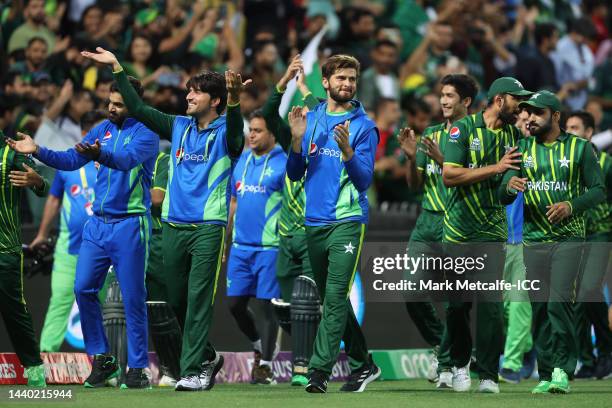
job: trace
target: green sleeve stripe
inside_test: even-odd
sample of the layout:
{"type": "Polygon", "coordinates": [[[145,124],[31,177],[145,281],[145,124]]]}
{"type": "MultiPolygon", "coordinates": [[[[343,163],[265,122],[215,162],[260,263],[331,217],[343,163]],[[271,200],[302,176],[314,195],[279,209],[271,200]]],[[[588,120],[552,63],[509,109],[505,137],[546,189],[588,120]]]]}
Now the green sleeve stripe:
{"type": "Polygon", "coordinates": [[[226,230],[226,228],[222,226],[221,231],[221,241],[220,248],[218,256],[214,282],[213,293],[211,301],[211,305],[213,306],[217,290],[219,275],[221,267],[222,262],[222,258],[224,250],[226,230]]]}

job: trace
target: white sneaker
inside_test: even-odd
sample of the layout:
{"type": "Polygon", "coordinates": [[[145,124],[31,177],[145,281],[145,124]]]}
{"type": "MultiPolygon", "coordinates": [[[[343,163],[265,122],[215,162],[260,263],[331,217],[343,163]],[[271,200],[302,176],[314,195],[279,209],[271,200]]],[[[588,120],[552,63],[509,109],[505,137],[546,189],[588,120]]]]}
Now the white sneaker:
{"type": "Polygon", "coordinates": [[[427,377],[428,381],[432,383],[436,383],[438,380],[439,376],[437,371],[438,367],[438,362],[437,357],[435,353],[432,353],[430,357],[430,363],[429,368],[427,373],[427,377]]]}
{"type": "Polygon", "coordinates": [[[177,382],[175,387],[175,391],[201,391],[203,388],[198,375],[190,375],[182,378],[177,382]]]}
{"type": "Polygon", "coordinates": [[[480,380],[480,382],[478,390],[479,393],[491,393],[498,394],[500,391],[499,384],[489,379],[485,379],[487,380],[480,380]]]}
{"type": "Polygon", "coordinates": [[[173,378],[167,375],[163,375],[160,379],[158,385],[160,387],[175,387],[177,383],[176,379],[173,378]]]}
{"type": "Polygon", "coordinates": [[[438,381],[436,387],[439,389],[450,389],[452,388],[453,376],[453,372],[449,371],[442,371],[439,375],[438,381]]]}
{"type": "Polygon", "coordinates": [[[471,386],[471,381],[469,371],[469,363],[464,367],[456,368],[453,375],[452,380],[452,387],[455,392],[465,392],[470,390],[471,386]]]}

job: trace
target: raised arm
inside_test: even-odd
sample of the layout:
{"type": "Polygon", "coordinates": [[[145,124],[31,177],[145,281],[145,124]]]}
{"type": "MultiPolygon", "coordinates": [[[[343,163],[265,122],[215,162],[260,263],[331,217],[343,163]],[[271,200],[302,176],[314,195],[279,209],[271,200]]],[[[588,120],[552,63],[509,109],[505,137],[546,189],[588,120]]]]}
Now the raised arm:
{"type": "MultiPolygon", "coordinates": [[[[10,147],[18,153],[26,154],[32,154],[39,160],[49,166],[61,170],[74,170],[78,169],[90,161],[89,159],[78,154],[75,149],[71,148],[63,152],[59,152],[51,150],[36,144],[30,136],[23,133],[18,133],[19,140],[6,139],[10,147]]],[[[92,133],[91,130],[86,139],[92,133]]]]}
{"type": "Polygon", "coordinates": [[[226,123],[227,128],[226,139],[228,150],[231,157],[238,158],[242,152],[244,145],[243,122],[240,110],[240,93],[244,87],[248,85],[253,80],[249,79],[243,83],[240,74],[229,70],[225,72],[226,84],[228,92],[227,106],[226,123]]]}
{"type": "Polygon", "coordinates": [[[291,181],[296,181],[301,180],[305,173],[306,169],[306,164],[302,150],[302,143],[306,128],[306,118],[301,107],[293,107],[288,116],[292,139],[291,142],[291,147],[287,162],[287,175],[291,181]]]}
{"type": "Polygon", "coordinates": [[[107,65],[112,67],[114,77],[125,104],[131,116],[142,122],[152,130],[164,138],[171,139],[174,120],[176,116],[163,113],[145,104],[136,92],[129,82],[127,76],[114,54],[100,47],[96,47],[96,52],[89,52],[85,51],[81,52],[83,56],[96,62],[107,65]]]}

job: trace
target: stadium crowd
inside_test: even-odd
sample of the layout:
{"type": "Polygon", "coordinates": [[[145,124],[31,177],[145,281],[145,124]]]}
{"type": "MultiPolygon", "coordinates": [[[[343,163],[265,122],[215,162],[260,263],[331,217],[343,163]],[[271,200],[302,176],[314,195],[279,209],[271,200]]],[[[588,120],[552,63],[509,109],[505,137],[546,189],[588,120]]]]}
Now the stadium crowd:
{"type": "MultiPolygon", "coordinates": [[[[230,253],[222,255],[238,282],[242,273],[261,273],[251,271],[276,262],[276,258],[266,258],[265,250],[283,246],[283,237],[294,237],[297,233],[286,226],[279,226],[271,238],[269,227],[264,221],[258,229],[240,228],[239,219],[249,219],[256,210],[254,203],[240,205],[246,186],[256,191],[276,188],[262,205],[267,217],[273,207],[280,212],[280,222],[291,218],[284,218],[280,204],[281,190],[297,191],[291,182],[302,183],[299,191],[309,193],[308,178],[321,167],[309,168],[305,183],[300,182],[309,163],[298,158],[301,149],[309,149],[313,141],[303,147],[301,138],[310,128],[309,116],[299,108],[288,109],[289,126],[278,115],[280,100],[289,82],[297,75],[301,104],[317,112],[316,107],[324,98],[341,113],[346,115],[347,102],[342,99],[342,86],[334,96],[332,78],[342,72],[353,70],[358,74],[354,98],[360,102],[364,113],[351,111],[345,122],[333,122],[336,147],[346,164],[346,171],[333,168],[323,170],[350,178],[359,194],[359,205],[365,204],[366,208],[350,208],[348,219],[337,216],[327,223],[312,223],[313,215],[306,210],[307,239],[327,239],[337,244],[340,237],[353,237],[345,251],[353,255],[353,244],[360,248],[354,253],[358,258],[364,232],[354,225],[367,223],[367,206],[382,209],[399,208],[402,203],[417,205],[425,203],[438,187],[428,185],[424,170],[415,149],[417,141],[420,149],[439,164],[441,174],[442,162],[434,159],[434,146],[443,145],[440,138],[447,135],[454,140],[482,125],[475,124],[449,128],[453,122],[484,111],[484,124],[492,114],[507,126],[501,131],[508,140],[515,137],[516,127],[525,134],[542,134],[537,117],[547,109],[551,109],[550,124],[554,113],[556,125],[591,141],[603,153],[597,152],[597,159],[607,163],[605,153],[612,143],[612,8],[606,0],[558,1],[518,0],[495,1],[477,0],[413,0],[407,1],[385,0],[335,0],[238,1],[206,0],[189,2],[178,0],[140,0],[112,2],[85,0],[66,1],[56,0],[14,0],[0,3],[0,131],[11,140],[10,147],[22,153],[31,153],[42,162],[37,167],[38,173],[50,181],[59,177],[53,167],[63,170],[77,170],[66,164],[67,159],[82,164],[75,154],[97,160],[96,166],[108,167],[109,187],[111,168],[124,170],[121,164],[109,154],[100,153],[98,141],[92,136],[81,144],[84,135],[110,111],[109,120],[114,124],[125,115],[136,118],[127,132],[149,135],[149,143],[155,143],[155,133],[160,137],[160,151],[176,155],[175,170],[183,159],[183,144],[194,124],[204,133],[213,127],[210,145],[214,144],[215,132],[223,132],[228,141],[224,154],[239,161],[236,168],[232,167],[230,220],[234,219],[234,236],[220,226],[223,214],[218,215],[216,229],[193,230],[177,228],[171,223],[192,223],[189,210],[176,203],[193,199],[187,184],[166,188],[166,180],[158,181],[160,162],[168,157],[147,155],[141,151],[132,160],[142,164],[143,174],[149,179],[141,185],[152,189],[149,198],[143,193],[143,202],[150,200],[155,208],[164,205],[162,217],[165,225],[158,228],[160,239],[163,231],[164,246],[175,252],[172,265],[185,272],[185,281],[172,288],[175,299],[187,294],[187,276],[196,274],[198,266],[180,264],[179,254],[190,249],[180,248],[181,243],[196,239],[223,251],[225,239],[233,243],[230,253]],[[309,79],[299,56],[322,30],[326,31],[314,54],[314,72],[325,71],[316,78],[309,79]],[[368,135],[377,128],[378,144],[369,147],[365,136],[349,146],[349,122],[359,123],[358,135],[368,135]],[[198,104],[205,104],[192,95],[198,90],[204,92],[206,85],[212,100],[218,97],[220,101],[211,112],[198,113],[198,104]],[[508,124],[503,116],[508,106],[525,108],[512,124],[508,124]],[[280,174],[287,168],[287,187],[283,176],[275,184],[261,186],[264,175],[280,174]],[[24,134],[31,135],[36,147],[15,144],[24,134]],[[67,150],[76,145],[73,156],[54,156],[52,150],[67,150]],[[225,72],[225,79],[213,75],[203,78],[198,74],[204,71],[225,72]],[[347,230],[326,231],[327,225],[337,223],[345,226],[347,230]],[[275,135],[274,143],[259,134],[267,134],[265,128],[275,135]],[[260,176],[250,179],[249,164],[252,172],[262,167],[260,176]],[[249,248],[259,247],[257,257],[249,258],[249,248]],[[210,84],[216,81],[223,84],[223,93],[210,84]],[[226,106],[228,110],[220,125],[217,119],[226,106]],[[255,233],[263,236],[257,243],[249,241],[255,233]],[[184,113],[196,118],[195,123],[187,123],[184,113]],[[254,153],[242,153],[242,142],[254,153]],[[447,129],[433,129],[433,125],[446,124],[447,129]],[[360,160],[359,165],[349,165],[353,157],[360,160]],[[353,56],[356,60],[344,57],[337,58],[338,54],[353,56]],[[449,103],[454,91],[458,101],[449,103]],[[374,161],[368,161],[370,147],[374,161]],[[371,164],[371,175],[364,170],[371,164]],[[434,138],[434,145],[430,144],[427,138],[434,138]],[[270,156],[260,161],[260,154],[270,156]],[[157,110],[148,110],[146,104],[157,110]]],[[[228,295],[234,297],[232,312],[240,329],[252,343],[257,362],[252,381],[267,384],[275,382],[269,365],[274,356],[274,337],[279,325],[289,322],[290,329],[306,338],[312,334],[310,346],[294,344],[294,348],[304,347],[305,364],[294,359],[297,368],[302,364],[305,371],[294,371],[295,384],[307,385],[310,392],[326,392],[327,379],[341,339],[352,339],[353,374],[344,391],[361,391],[381,373],[368,356],[366,343],[352,314],[344,309],[344,301],[336,299],[336,287],[330,289],[335,282],[330,268],[330,275],[309,277],[284,289],[278,269],[279,285],[264,289],[228,288],[228,295]],[[313,353],[314,332],[293,323],[293,309],[288,317],[282,314],[283,302],[274,304],[279,316],[272,307],[275,297],[286,301],[300,291],[300,296],[313,290],[308,279],[321,289],[327,281],[326,295],[319,293],[323,301],[323,310],[313,353]],[[263,300],[260,305],[266,319],[265,334],[254,329],[248,301],[251,296],[263,300]],[[310,374],[306,369],[312,354],[310,374]],[[341,337],[345,325],[348,338],[341,337]]],[[[561,356],[547,356],[539,349],[540,370],[547,377],[533,392],[569,392],[568,377],[602,378],[612,374],[612,335],[608,327],[597,326],[601,321],[601,310],[588,306],[572,309],[551,307],[547,310],[534,307],[533,320],[540,322],[547,321],[547,312],[553,321],[547,332],[537,331],[531,340],[532,310],[517,309],[507,306],[506,314],[519,317],[506,331],[513,334],[514,345],[506,343],[506,353],[512,353],[514,360],[504,365],[499,374],[502,381],[520,382],[523,354],[528,358],[534,347],[541,346],[542,336],[566,330],[570,313],[582,313],[582,320],[589,318],[596,328],[599,348],[597,360],[587,346],[580,349],[581,369],[575,374],[567,356],[566,343],[555,344],[561,356]],[[559,368],[559,361],[567,365],[559,368]]],[[[204,338],[196,341],[191,333],[208,331],[208,311],[199,311],[191,294],[169,312],[150,309],[148,313],[175,314],[183,334],[180,367],[166,367],[165,376],[180,389],[210,389],[214,384],[214,377],[223,364],[222,358],[204,338]]],[[[448,308],[446,318],[438,319],[426,303],[416,303],[407,309],[423,336],[435,351],[430,378],[442,388],[447,387],[460,391],[469,389],[469,354],[466,362],[460,348],[442,344],[444,339],[452,343],[465,334],[465,327],[448,326],[449,321],[457,322],[469,313],[469,306],[455,305],[448,308]]],[[[34,246],[46,240],[51,229],[49,203],[37,181],[24,197],[24,220],[40,227],[34,246]]],[[[499,193],[501,202],[509,205],[515,200],[510,192],[524,189],[523,177],[510,147],[517,145],[526,148],[515,140],[498,159],[505,165],[498,173],[508,170],[506,178],[496,180],[508,189],[499,193]]],[[[498,360],[494,350],[482,346],[482,340],[477,334],[476,349],[482,392],[498,392],[498,360]]],[[[96,387],[115,373],[116,363],[104,350],[90,353],[102,356],[93,363],[98,377],[88,379],[96,387]]],[[[463,158],[452,145],[444,154],[444,185],[460,192],[462,174],[446,169],[452,158],[459,163],[463,158]]],[[[137,355],[134,345],[139,335],[138,326],[147,324],[133,316],[128,322],[129,359],[136,364],[130,367],[142,367],[142,356],[137,355]]],[[[551,208],[552,223],[560,222],[584,203],[572,203],[551,208]]],[[[468,233],[456,226],[461,222],[452,218],[444,222],[458,228],[443,238],[452,242],[469,241],[468,233]]],[[[578,189],[587,189],[593,202],[601,201],[595,193],[606,180],[584,179],[578,189]]],[[[492,309],[477,320],[484,336],[496,330],[494,326],[483,321],[497,319],[499,312],[492,309]]],[[[312,265],[315,276],[321,268],[327,270],[328,262],[316,258],[313,252],[323,254],[325,250],[315,247],[309,240],[310,262],[321,261],[312,265]]],[[[77,301],[84,304],[96,303],[97,290],[93,297],[84,293],[87,285],[77,277],[77,301]]],[[[115,138],[116,125],[105,128],[95,127],[99,141],[115,138]]],[[[61,339],[53,341],[43,338],[42,351],[55,351],[61,339]]],[[[143,251],[143,257],[153,256],[156,225],[154,223],[150,254],[141,246],[135,246],[135,252],[143,251]]],[[[211,302],[217,291],[202,280],[206,301],[211,302]]],[[[527,229],[529,239],[543,240],[554,237],[527,229]]],[[[470,182],[492,191],[497,198],[497,184],[494,189],[481,178],[470,182]]],[[[126,304],[126,314],[140,317],[137,305],[126,304]]],[[[128,378],[128,385],[137,387],[148,382],[143,378],[128,378]]],[[[61,198],[64,191],[54,183],[50,195],[61,198]]],[[[445,213],[434,204],[422,207],[429,213],[445,213]]],[[[609,208],[605,207],[606,214],[596,220],[603,225],[610,220],[609,208]]],[[[143,294],[126,282],[126,291],[137,297],[143,294]]],[[[126,212],[130,214],[135,199],[128,193],[126,212]]],[[[204,209],[203,219],[209,216],[208,201],[197,205],[204,209]]],[[[214,268],[211,260],[201,260],[200,268],[214,268]]],[[[351,265],[347,265],[346,284],[352,282],[351,265]]],[[[179,170],[170,171],[170,179],[182,177],[179,170]]],[[[609,242],[610,232],[593,228],[593,232],[608,234],[605,242],[609,242]]],[[[75,256],[71,268],[80,271],[75,256]]],[[[509,246],[520,244],[521,238],[514,241],[510,238],[509,246]]],[[[582,336],[590,326],[576,329],[582,336]]],[[[88,350],[101,350],[105,347],[88,346],[88,350]]],[[[531,253],[524,262],[532,262],[535,255],[531,253]]],[[[147,280],[147,290],[152,293],[152,284],[147,280]]],[[[566,234],[578,233],[569,226],[566,234]]],[[[90,331],[102,330],[93,323],[90,331]]],[[[164,252],[164,262],[169,262],[170,256],[164,252]]],[[[507,270],[510,250],[505,254],[507,270]]],[[[443,240],[430,237],[423,242],[443,240]]],[[[327,254],[331,266],[334,254],[327,254]]],[[[163,344],[154,344],[159,353],[163,344]]],[[[141,237],[146,228],[141,221],[141,237]]],[[[212,189],[213,181],[209,180],[207,189],[212,189]]],[[[59,207],[57,200],[54,204],[56,215],[59,207]]],[[[211,147],[212,160],[217,151],[211,147]]],[[[206,138],[206,162],[209,144],[206,138]]],[[[95,185],[95,175],[88,185],[95,185]]],[[[329,198],[315,196],[323,202],[329,198]]],[[[326,216],[317,213],[319,221],[326,216]]],[[[521,259],[518,265],[523,265],[521,245],[521,259]]],[[[187,156],[187,161],[198,159],[187,156]]],[[[98,317],[92,312],[92,321],[98,317]]],[[[567,251],[568,257],[576,252],[567,251]]],[[[503,224],[504,235],[508,231],[503,224]]]]}

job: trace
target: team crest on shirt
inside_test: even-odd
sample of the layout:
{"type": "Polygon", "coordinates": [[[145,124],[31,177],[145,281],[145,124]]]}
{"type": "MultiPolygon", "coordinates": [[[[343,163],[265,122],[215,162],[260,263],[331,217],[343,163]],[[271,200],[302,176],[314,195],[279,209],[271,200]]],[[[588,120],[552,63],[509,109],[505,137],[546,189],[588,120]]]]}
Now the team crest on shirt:
{"type": "Polygon", "coordinates": [[[523,164],[523,166],[526,168],[533,168],[534,166],[534,161],[532,156],[528,156],[524,159],[523,164]]]}
{"type": "Polygon", "coordinates": [[[460,131],[458,127],[452,127],[450,130],[449,135],[450,139],[456,140],[457,139],[460,137],[460,131]]]}
{"type": "Polygon", "coordinates": [[[480,139],[478,138],[474,138],[471,143],[470,148],[470,150],[475,151],[479,151],[481,150],[481,146],[480,139]]]}
{"type": "Polygon", "coordinates": [[[80,194],[82,190],[80,186],[76,184],[72,184],[70,188],[70,193],[72,197],[75,197],[80,194]]]}

